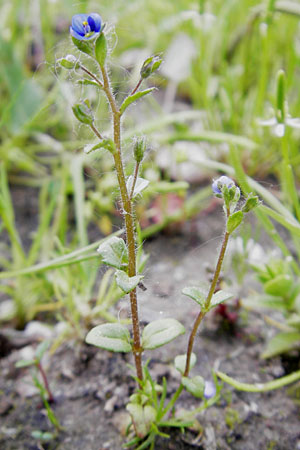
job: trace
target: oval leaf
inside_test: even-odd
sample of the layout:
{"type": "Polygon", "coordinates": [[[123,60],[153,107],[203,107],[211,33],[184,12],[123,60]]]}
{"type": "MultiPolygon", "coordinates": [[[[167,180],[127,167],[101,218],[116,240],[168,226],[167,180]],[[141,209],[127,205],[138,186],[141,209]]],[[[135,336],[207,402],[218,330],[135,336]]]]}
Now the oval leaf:
{"type": "Polygon", "coordinates": [[[123,113],[126,109],[129,106],[137,100],[152,92],[154,89],[155,91],[155,87],[154,87],[141,91],[137,92],[133,95],[127,97],[123,102],[120,108],[120,113],[123,114],[123,113]]]}
{"type": "Polygon", "coordinates": [[[174,319],[159,319],[148,324],[144,329],[142,335],[142,345],[144,349],[154,349],[159,347],[169,342],[174,339],[180,335],[185,333],[185,329],[181,323],[174,319]]]}
{"type": "Polygon", "coordinates": [[[189,392],[194,396],[197,398],[203,398],[204,395],[205,383],[204,379],[199,375],[192,378],[184,377],[182,379],[182,383],[185,388],[189,392]]]}
{"type": "Polygon", "coordinates": [[[233,294],[230,293],[222,290],[220,290],[213,294],[210,305],[209,310],[210,310],[215,307],[227,300],[233,297],[233,294]]]}
{"type": "Polygon", "coordinates": [[[130,342],[130,336],[129,332],[127,328],[117,323],[111,324],[105,324],[99,325],[93,328],[87,335],[85,341],[89,344],[111,351],[116,352],[130,352],[132,349],[130,342]]]}
{"type": "MultiPolygon", "coordinates": [[[[148,187],[149,183],[149,181],[140,177],[138,177],[136,181],[132,198],[136,197],[139,193],[140,195],[142,191],[148,187]]],[[[129,176],[126,185],[127,183],[127,189],[130,194],[132,187],[132,185],[134,178],[133,176],[129,176]]]]}
{"type": "MultiPolygon", "coordinates": [[[[176,356],[174,362],[175,367],[183,376],[185,369],[186,363],[186,359],[187,355],[185,354],[176,356]]],[[[191,369],[195,366],[196,362],[197,359],[195,354],[193,353],[191,354],[190,363],[190,369],[191,369]]]]}
{"type": "Polygon", "coordinates": [[[115,274],[117,284],[120,288],[122,290],[126,293],[128,293],[135,289],[143,277],[142,275],[138,275],[133,277],[129,277],[124,271],[117,270],[115,274]]]}
{"type": "Polygon", "coordinates": [[[227,232],[230,234],[240,225],[243,219],[244,215],[242,211],[238,211],[234,213],[228,218],[227,225],[227,232]]]}
{"type": "Polygon", "coordinates": [[[191,287],[186,287],[182,290],[182,294],[183,294],[191,298],[199,304],[202,308],[204,307],[208,292],[208,290],[206,286],[189,286],[191,287]]]}
{"type": "Polygon", "coordinates": [[[96,59],[101,67],[104,67],[105,65],[107,54],[107,45],[106,38],[103,32],[99,35],[99,36],[96,41],[95,48],[95,53],[96,59]]]}
{"type": "Polygon", "coordinates": [[[128,252],[127,247],[123,239],[114,236],[104,242],[98,247],[97,251],[100,255],[103,263],[118,269],[126,269],[128,262],[128,252]]]}
{"type": "Polygon", "coordinates": [[[35,360],[18,360],[20,361],[16,362],[15,367],[18,368],[22,368],[34,365],[35,364],[35,360]]]}

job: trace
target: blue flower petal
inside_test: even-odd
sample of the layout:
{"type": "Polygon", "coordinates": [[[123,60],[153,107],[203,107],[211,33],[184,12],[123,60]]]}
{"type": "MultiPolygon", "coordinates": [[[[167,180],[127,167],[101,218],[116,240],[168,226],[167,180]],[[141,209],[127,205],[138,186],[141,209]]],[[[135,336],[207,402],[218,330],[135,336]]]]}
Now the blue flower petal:
{"type": "Polygon", "coordinates": [[[100,32],[102,23],[102,20],[100,15],[96,13],[91,13],[88,17],[88,19],[87,20],[91,29],[91,31],[93,31],[97,33],[100,32]]]}
{"type": "Polygon", "coordinates": [[[70,28],[70,32],[71,36],[72,36],[77,39],[80,40],[86,40],[85,36],[78,33],[71,27],[70,28]]]}
{"type": "Polygon", "coordinates": [[[83,22],[87,21],[88,17],[88,15],[86,14],[76,14],[78,15],[74,15],[72,19],[72,27],[73,31],[77,33],[82,36],[86,35],[85,34],[85,28],[83,24],[83,22]]]}

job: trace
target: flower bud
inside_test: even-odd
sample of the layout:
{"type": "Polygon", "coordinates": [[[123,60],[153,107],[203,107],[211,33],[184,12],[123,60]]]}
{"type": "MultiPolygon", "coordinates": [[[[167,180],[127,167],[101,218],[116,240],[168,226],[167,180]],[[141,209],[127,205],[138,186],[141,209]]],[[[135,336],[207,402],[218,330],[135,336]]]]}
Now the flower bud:
{"type": "Polygon", "coordinates": [[[162,57],[161,59],[160,55],[153,55],[145,60],[142,67],[140,72],[141,76],[143,79],[147,78],[159,68],[162,62],[162,57]]]}
{"type": "Polygon", "coordinates": [[[146,143],[144,138],[137,138],[134,144],[134,158],[137,163],[140,163],[142,160],[143,159],[146,148],[146,143]]]}
{"type": "Polygon", "coordinates": [[[65,57],[58,60],[58,62],[63,68],[71,70],[70,69],[78,68],[79,66],[79,64],[76,57],[73,55],[70,54],[65,57]]]}
{"type": "Polygon", "coordinates": [[[258,196],[254,196],[253,194],[250,194],[246,200],[246,201],[242,209],[243,212],[246,213],[247,213],[258,206],[260,203],[258,196]]]}
{"type": "Polygon", "coordinates": [[[233,180],[226,176],[222,176],[215,180],[214,180],[212,184],[212,188],[213,192],[217,197],[222,198],[222,191],[224,186],[226,186],[229,191],[235,184],[233,181],[233,180]]]}
{"type": "Polygon", "coordinates": [[[82,104],[77,104],[72,107],[73,112],[75,116],[80,122],[91,126],[94,121],[94,118],[91,110],[87,104],[85,103],[80,103],[82,104]]]}

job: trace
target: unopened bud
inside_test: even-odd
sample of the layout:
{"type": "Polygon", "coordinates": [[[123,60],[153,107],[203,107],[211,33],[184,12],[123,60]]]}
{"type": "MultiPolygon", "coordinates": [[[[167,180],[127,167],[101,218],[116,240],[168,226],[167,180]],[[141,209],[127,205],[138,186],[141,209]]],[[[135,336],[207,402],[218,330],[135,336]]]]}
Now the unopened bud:
{"type": "Polygon", "coordinates": [[[91,110],[87,104],[85,103],[80,103],[82,104],[77,104],[72,107],[73,112],[75,116],[80,122],[91,126],[94,121],[94,117],[91,110]]]}
{"type": "Polygon", "coordinates": [[[146,143],[144,138],[137,138],[134,144],[134,158],[137,163],[140,163],[142,160],[143,159],[146,148],[146,143]]]}
{"type": "Polygon", "coordinates": [[[161,59],[160,55],[153,55],[145,60],[142,67],[140,72],[141,76],[143,79],[147,78],[159,68],[162,62],[162,57],[161,59]]]}
{"type": "Polygon", "coordinates": [[[222,176],[215,180],[213,181],[212,186],[213,193],[218,197],[222,198],[222,191],[224,186],[228,187],[227,188],[227,189],[231,189],[235,184],[233,181],[233,180],[226,176],[222,176]]]}
{"type": "Polygon", "coordinates": [[[70,54],[65,57],[58,60],[58,62],[63,68],[68,69],[73,69],[79,67],[79,64],[76,57],[73,55],[70,54]]]}
{"type": "Polygon", "coordinates": [[[253,194],[250,194],[248,198],[247,198],[245,203],[242,209],[243,212],[246,213],[247,213],[258,206],[260,203],[258,196],[254,196],[253,194]]]}

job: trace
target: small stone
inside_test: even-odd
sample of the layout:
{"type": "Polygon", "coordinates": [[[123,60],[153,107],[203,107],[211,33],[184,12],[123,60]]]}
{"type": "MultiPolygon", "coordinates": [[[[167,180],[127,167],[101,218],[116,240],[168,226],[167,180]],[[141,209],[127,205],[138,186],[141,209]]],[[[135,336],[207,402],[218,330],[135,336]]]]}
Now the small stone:
{"type": "Polygon", "coordinates": [[[38,321],[32,321],[27,324],[24,333],[27,336],[33,336],[37,338],[44,339],[50,339],[52,336],[52,331],[49,327],[38,321]]]}

